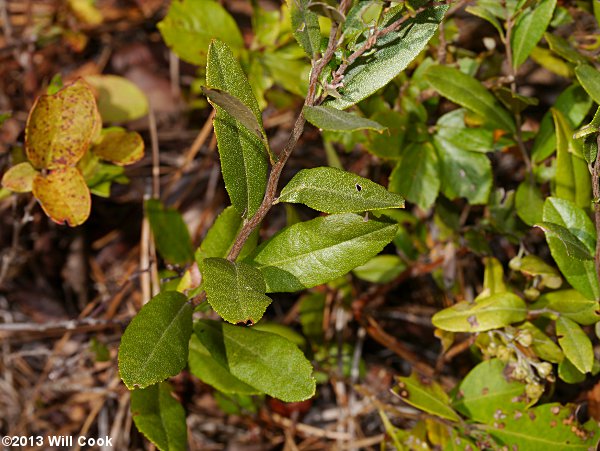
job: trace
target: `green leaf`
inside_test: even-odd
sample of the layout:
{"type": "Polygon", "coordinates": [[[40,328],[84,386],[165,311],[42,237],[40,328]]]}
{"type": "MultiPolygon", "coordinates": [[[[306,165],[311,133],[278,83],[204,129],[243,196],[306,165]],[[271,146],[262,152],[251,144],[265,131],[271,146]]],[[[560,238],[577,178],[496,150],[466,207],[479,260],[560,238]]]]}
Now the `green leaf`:
{"type": "MultiPolygon", "coordinates": [[[[358,58],[348,69],[344,75],[344,87],[339,90],[340,98],[329,100],[324,103],[328,106],[339,109],[345,109],[359,102],[387,84],[410,64],[425,47],[434,34],[448,9],[448,5],[438,5],[427,9],[419,14],[403,23],[397,31],[388,33],[377,41],[372,50],[358,58]]],[[[381,24],[381,27],[385,27],[400,19],[406,11],[398,11],[381,24]]]]}
{"type": "Polygon", "coordinates": [[[306,120],[315,126],[323,130],[340,131],[354,131],[364,129],[370,129],[382,132],[388,128],[372,120],[361,117],[354,114],[326,106],[304,106],[303,111],[306,120]]]}
{"type": "MultiPolygon", "coordinates": [[[[209,230],[195,254],[195,258],[198,264],[201,265],[201,261],[206,258],[215,257],[226,258],[229,253],[240,230],[243,224],[241,216],[233,206],[229,206],[223,210],[209,230]]],[[[240,254],[239,259],[245,258],[256,246],[258,238],[258,229],[250,235],[240,254]]]]}
{"type": "Polygon", "coordinates": [[[287,227],[272,238],[261,245],[249,258],[249,262],[261,270],[267,285],[267,292],[292,292],[329,282],[347,273],[356,267],[361,265],[377,254],[394,238],[397,228],[397,224],[372,220],[365,221],[363,217],[350,213],[320,217],[287,227]]]}
{"type": "Polygon", "coordinates": [[[573,450],[588,451],[596,447],[599,435],[598,426],[591,420],[584,425],[578,424],[575,412],[575,406],[563,406],[557,403],[539,405],[534,408],[515,412],[490,425],[481,426],[482,428],[498,441],[499,445],[503,445],[509,449],[516,447],[520,450],[534,451],[541,450],[559,449],[564,451],[573,450]]]}
{"type": "Polygon", "coordinates": [[[577,64],[586,64],[589,60],[571,46],[566,39],[556,35],[548,32],[548,33],[543,34],[551,50],[558,55],[570,62],[577,64]]]}
{"type": "Polygon", "coordinates": [[[386,283],[391,281],[394,279],[408,268],[401,258],[395,255],[378,255],[367,261],[364,265],[354,268],[353,272],[355,276],[362,280],[368,281],[374,283],[386,283]]]}
{"type": "Polygon", "coordinates": [[[529,331],[532,334],[533,340],[530,347],[535,354],[540,359],[554,363],[558,363],[562,362],[564,358],[564,354],[559,346],[547,335],[541,330],[529,322],[525,322],[518,328],[529,331]]]}
{"type": "Polygon", "coordinates": [[[43,95],[38,97],[28,116],[25,131],[25,148],[27,157],[34,167],[38,169],[57,169],[75,165],[83,156],[93,139],[100,130],[101,123],[93,92],[87,83],[79,79],[73,83],[65,87],[53,95],[43,95]]]}
{"type": "Polygon", "coordinates": [[[591,325],[596,323],[600,318],[597,312],[600,310],[600,306],[598,301],[588,299],[576,290],[562,290],[543,294],[532,307],[535,310],[541,309],[550,310],[558,315],[569,319],[583,325],[591,325]]]}
{"type": "Polygon", "coordinates": [[[504,292],[480,299],[473,303],[462,301],[449,308],[437,312],[432,318],[432,322],[435,327],[452,332],[480,332],[490,330],[507,326],[513,323],[522,321],[526,318],[527,312],[527,308],[525,302],[519,297],[509,292],[504,292]]]}
{"type": "Polygon", "coordinates": [[[490,152],[495,150],[493,131],[485,128],[470,128],[465,125],[465,116],[466,110],[461,108],[443,115],[438,121],[436,125],[436,137],[439,142],[444,142],[446,145],[463,150],[484,153],[490,152]]]}
{"type": "Polygon", "coordinates": [[[208,98],[213,105],[218,105],[231,116],[243,125],[252,133],[267,145],[267,141],[266,134],[263,128],[260,114],[256,115],[250,108],[240,100],[232,95],[220,89],[211,89],[206,87],[202,87],[202,91],[208,98]]]}
{"type": "Polygon", "coordinates": [[[515,197],[515,203],[517,214],[527,225],[531,226],[542,221],[544,199],[541,192],[533,180],[527,179],[520,183],[517,189],[515,197]]]}
{"type": "Polygon", "coordinates": [[[23,162],[18,164],[17,164],[6,171],[2,177],[2,187],[6,188],[13,192],[24,193],[32,191],[33,187],[33,180],[39,172],[28,162],[23,162]]]}
{"type": "Polygon", "coordinates": [[[198,338],[196,334],[192,334],[189,346],[189,364],[190,372],[205,383],[224,393],[249,395],[260,394],[259,390],[243,382],[231,374],[228,368],[212,357],[210,353],[198,338]]]}
{"type": "Polygon", "coordinates": [[[401,157],[399,161],[390,175],[389,186],[390,191],[400,193],[410,201],[416,204],[421,208],[425,210],[431,207],[437,197],[440,187],[440,176],[438,164],[438,157],[434,147],[431,143],[411,143],[402,150],[401,157]]]}
{"type": "MultiPolygon", "coordinates": [[[[590,254],[594,253],[596,240],[594,225],[584,211],[572,202],[554,197],[548,197],[544,204],[543,217],[544,221],[560,225],[565,228],[581,242],[590,254]]],[[[546,237],[552,255],[562,274],[572,286],[589,299],[598,299],[600,295],[600,289],[596,273],[594,262],[590,260],[583,261],[574,259],[570,257],[562,241],[551,235],[546,237]]]]}
{"type": "Polygon", "coordinates": [[[384,187],[358,175],[335,168],[329,167],[319,167],[317,168],[300,170],[282,190],[278,202],[302,203],[318,211],[329,213],[341,213],[371,211],[373,210],[404,207],[404,200],[402,196],[388,192],[384,187]]]}
{"type": "Polygon", "coordinates": [[[73,227],[83,224],[89,216],[91,208],[91,198],[89,190],[81,173],[76,167],[67,166],[66,167],[48,172],[46,175],[39,173],[34,177],[32,185],[32,190],[34,197],[38,199],[45,213],[54,221],[60,224],[64,224],[66,222],[69,226],[73,227]]]}
{"type": "MultiPolygon", "coordinates": [[[[571,128],[579,126],[587,114],[591,106],[592,102],[590,98],[582,88],[577,84],[573,84],[566,89],[559,95],[554,104],[553,108],[561,112],[571,128]]],[[[549,111],[544,116],[540,124],[540,128],[534,142],[532,150],[532,159],[534,163],[539,163],[547,158],[553,153],[556,148],[556,134],[551,112],[549,111]]]]}
{"type": "Polygon", "coordinates": [[[291,21],[294,37],[310,58],[316,58],[320,52],[321,35],[318,18],[318,15],[308,9],[309,0],[288,0],[291,13],[291,21]]]}
{"type": "Polygon", "coordinates": [[[428,413],[451,421],[458,422],[460,418],[450,405],[450,400],[448,396],[440,385],[433,381],[425,380],[421,378],[417,374],[413,372],[410,377],[398,377],[398,387],[393,391],[400,396],[403,401],[428,413]]]}
{"type": "Polygon", "coordinates": [[[581,64],[575,68],[575,73],[578,79],[582,86],[592,99],[598,104],[600,104],[600,74],[597,69],[589,65],[585,64],[581,64]]]}
{"type": "Polygon", "coordinates": [[[522,12],[518,17],[511,36],[511,46],[513,53],[513,67],[518,68],[527,58],[533,49],[542,37],[551,20],[556,4],[556,0],[541,0],[530,8],[522,12]]]}
{"type": "Polygon", "coordinates": [[[171,263],[178,264],[184,264],[193,261],[194,256],[192,243],[188,229],[181,215],[177,210],[170,208],[165,208],[159,200],[153,199],[145,201],[145,208],[152,230],[156,246],[158,251],[164,259],[171,263]]]}
{"type": "Polygon", "coordinates": [[[295,94],[302,97],[306,96],[308,89],[308,84],[311,67],[304,59],[298,59],[293,55],[289,55],[283,49],[278,51],[266,52],[261,55],[261,61],[275,83],[291,93],[295,94]]]}
{"type": "Polygon", "coordinates": [[[593,260],[594,258],[587,249],[576,236],[571,233],[567,228],[557,224],[547,222],[543,222],[535,225],[535,226],[541,228],[546,234],[556,238],[564,245],[567,255],[573,259],[582,260],[593,260]]]}
{"type": "Polygon", "coordinates": [[[485,265],[484,274],[483,289],[477,297],[475,301],[500,293],[506,292],[507,288],[504,282],[504,270],[502,264],[495,258],[491,257],[487,257],[483,259],[485,265]]]}
{"type": "Polygon", "coordinates": [[[528,255],[520,259],[518,271],[526,275],[532,277],[539,277],[540,288],[547,287],[553,289],[558,289],[562,284],[562,279],[557,269],[549,265],[540,258],[534,255],[528,255]]]}
{"type": "Polygon", "coordinates": [[[136,132],[128,132],[122,129],[116,127],[103,130],[99,141],[92,146],[92,152],[101,158],[121,166],[130,165],[142,159],[144,155],[144,142],[141,136],[136,132]]]}
{"type": "Polygon", "coordinates": [[[558,375],[560,379],[569,384],[579,384],[585,381],[587,375],[578,370],[568,358],[563,358],[560,362],[558,366],[558,375]]]}
{"type": "Polygon", "coordinates": [[[560,316],[556,322],[556,332],[559,344],[564,352],[565,355],[576,368],[583,373],[591,372],[594,359],[592,344],[589,338],[577,323],[564,316],[560,316]]]}
{"type": "Polygon", "coordinates": [[[405,133],[407,128],[408,119],[407,115],[399,112],[385,109],[377,112],[370,118],[387,127],[387,131],[383,133],[368,132],[368,141],[365,145],[366,149],[371,153],[382,158],[398,158],[400,154],[405,137],[405,133]]]}
{"type": "Polygon", "coordinates": [[[172,388],[169,383],[163,382],[143,389],[139,389],[131,391],[131,414],[137,429],[161,451],[187,450],[187,432],[185,411],[181,405],[172,395],[172,388]]]}
{"type": "Polygon", "coordinates": [[[459,385],[456,398],[452,405],[456,410],[471,420],[482,423],[492,423],[500,417],[510,415],[514,410],[525,408],[525,384],[507,379],[504,373],[505,363],[498,359],[492,359],[480,363],[471,370],[459,385]]]}
{"type": "Polygon", "coordinates": [[[488,9],[484,7],[476,6],[469,6],[468,6],[465,11],[489,22],[498,32],[501,37],[504,37],[504,32],[500,23],[494,14],[488,9]]]}
{"type": "Polygon", "coordinates": [[[427,69],[425,77],[432,87],[443,96],[477,114],[486,120],[490,124],[498,128],[515,133],[516,127],[513,119],[509,113],[502,107],[491,93],[478,81],[474,78],[452,67],[442,66],[436,65],[427,69]]]}
{"type": "MultiPolygon", "coordinates": [[[[221,107],[215,106],[217,112],[214,122],[214,127],[217,138],[223,176],[225,184],[233,205],[243,217],[251,217],[258,209],[263,199],[266,187],[267,169],[267,153],[264,144],[260,139],[221,107]]],[[[209,86],[226,92],[241,101],[249,110],[253,112],[259,124],[262,124],[261,114],[251,88],[241,67],[226,44],[215,40],[209,46],[206,79],[209,86]]]]}
{"type": "Polygon", "coordinates": [[[258,269],[242,262],[231,262],[222,258],[208,258],[203,261],[202,269],[204,288],[207,294],[207,300],[213,308],[223,319],[234,324],[243,323],[255,324],[261,319],[266,309],[271,304],[271,299],[265,295],[266,287],[262,274],[258,269]]]}
{"type": "Polygon", "coordinates": [[[129,389],[138,388],[144,388],[178,374],[186,365],[188,354],[189,341],[192,331],[192,308],[185,296],[180,293],[172,291],[161,292],[149,301],[133,319],[123,334],[119,351],[119,370],[122,380],[129,389]]]}
{"type": "Polygon", "coordinates": [[[98,97],[98,109],[104,122],[117,123],[131,121],[142,118],[148,114],[149,106],[148,100],[144,92],[134,83],[123,77],[112,75],[91,75],[85,77],[85,80],[96,89],[98,97]]]}
{"type": "Polygon", "coordinates": [[[208,320],[201,320],[196,323],[195,333],[214,359],[230,371],[233,376],[264,393],[287,402],[298,402],[312,397],[315,392],[315,379],[311,376],[312,367],[297,346],[280,335],[208,320]]]}
{"type": "Polygon", "coordinates": [[[557,110],[551,109],[555,124],[557,148],[557,155],[555,183],[553,187],[553,195],[565,199],[573,201],[579,206],[583,208],[589,208],[591,200],[591,180],[587,164],[584,160],[579,142],[573,139],[573,131],[562,114],[557,110]]]}
{"type": "Polygon", "coordinates": [[[167,16],[158,24],[158,28],[166,44],[182,59],[193,64],[202,65],[206,62],[206,50],[213,39],[219,39],[238,51],[244,47],[244,42],[239,29],[234,19],[218,2],[211,0],[174,0],[171,4],[167,16]]]}
{"type": "Polygon", "coordinates": [[[438,152],[441,178],[441,192],[451,200],[464,196],[471,204],[484,204],[488,202],[492,186],[492,168],[489,159],[485,154],[463,150],[435,136],[434,143],[438,152]]]}

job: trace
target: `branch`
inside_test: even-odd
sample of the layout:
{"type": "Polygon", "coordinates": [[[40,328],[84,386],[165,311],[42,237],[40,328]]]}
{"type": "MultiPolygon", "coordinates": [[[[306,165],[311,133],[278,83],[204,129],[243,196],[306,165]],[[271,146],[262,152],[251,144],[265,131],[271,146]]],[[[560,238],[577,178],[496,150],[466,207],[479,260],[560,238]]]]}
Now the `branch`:
{"type": "MultiPolygon", "coordinates": [[[[272,168],[268,178],[266,191],[262,203],[257,211],[250,219],[245,222],[237,236],[233,246],[227,257],[228,261],[234,261],[239,255],[245,243],[256,227],[258,227],[271,208],[275,199],[279,180],[284,167],[289,157],[295,148],[304,130],[306,121],[301,111],[297,118],[290,136],[285,146],[278,157],[278,160],[272,168]]],[[[324,69],[331,60],[334,54],[338,44],[338,37],[339,25],[335,22],[331,28],[327,49],[321,58],[312,64],[313,68],[310,78],[308,92],[304,105],[308,106],[312,106],[319,103],[322,99],[315,100],[317,97],[317,91],[320,77],[324,69]]],[[[345,0],[341,4],[340,9],[343,14],[349,5],[349,1],[345,0]]]]}
{"type": "MultiPolygon", "coordinates": [[[[599,155],[596,155],[596,158],[593,164],[592,181],[592,186],[594,201],[595,222],[597,239],[596,243],[595,262],[595,267],[598,279],[600,282],[600,202],[599,204],[600,196],[600,163],[598,159],[599,155]]],[[[600,147],[600,133],[597,138],[597,142],[600,147]]]]}

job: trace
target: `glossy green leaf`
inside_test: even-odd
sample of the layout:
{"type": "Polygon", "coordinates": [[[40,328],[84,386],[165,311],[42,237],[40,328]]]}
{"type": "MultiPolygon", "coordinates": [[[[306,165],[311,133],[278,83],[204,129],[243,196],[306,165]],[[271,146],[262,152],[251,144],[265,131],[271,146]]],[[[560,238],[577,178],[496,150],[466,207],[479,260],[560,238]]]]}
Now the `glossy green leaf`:
{"type": "Polygon", "coordinates": [[[544,36],[551,50],[558,55],[570,62],[577,64],[586,64],[589,60],[576,50],[569,44],[567,40],[555,34],[549,32],[544,34],[544,36]]]}
{"type": "Polygon", "coordinates": [[[276,334],[282,337],[295,344],[302,349],[306,346],[306,339],[299,333],[289,326],[274,322],[263,320],[253,326],[253,329],[256,330],[276,334]]]}
{"type": "Polygon", "coordinates": [[[538,187],[533,180],[525,180],[518,186],[515,197],[515,201],[516,211],[518,215],[527,225],[531,226],[542,221],[543,215],[543,204],[544,202],[542,194],[538,187]]]}
{"type": "Polygon", "coordinates": [[[493,131],[485,128],[471,128],[466,126],[465,121],[466,109],[458,109],[441,116],[436,125],[436,138],[439,142],[443,142],[447,145],[463,150],[483,153],[490,152],[495,150],[493,131]]]}
{"type": "Polygon", "coordinates": [[[505,363],[498,359],[491,359],[480,363],[471,370],[459,385],[456,397],[452,405],[456,410],[471,420],[483,423],[492,423],[500,417],[508,415],[516,409],[523,409],[525,405],[525,386],[522,382],[511,381],[507,379],[504,373],[505,363]]]}
{"type": "Polygon", "coordinates": [[[231,374],[228,368],[211,356],[210,352],[206,348],[201,342],[196,334],[192,334],[189,346],[189,356],[188,360],[189,364],[190,372],[205,383],[224,393],[249,395],[260,394],[259,390],[243,382],[231,374]]]}
{"type": "Polygon", "coordinates": [[[518,322],[522,321],[526,318],[527,310],[525,302],[519,297],[509,292],[505,292],[489,296],[472,303],[466,301],[462,301],[449,308],[439,311],[432,317],[432,321],[435,326],[441,329],[454,332],[480,332],[503,327],[518,322]]]}
{"type": "MultiPolygon", "coordinates": [[[[199,265],[203,259],[213,257],[226,258],[229,253],[240,230],[243,224],[241,216],[233,206],[229,206],[218,216],[214,223],[210,228],[200,246],[195,253],[195,258],[199,265]]],[[[250,253],[256,246],[258,238],[258,229],[249,236],[238,258],[242,259],[250,253]]]]}
{"type": "Polygon", "coordinates": [[[302,203],[318,211],[329,213],[341,213],[371,211],[373,210],[404,207],[404,200],[402,196],[391,193],[382,186],[358,175],[335,168],[329,167],[319,167],[317,168],[300,170],[282,190],[278,202],[302,203]]]}
{"type": "Polygon", "coordinates": [[[248,129],[252,133],[256,135],[260,140],[266,143],[267,139],[262,124],[262,120],[259,113],[258,114],[240,100],[227,92],[219,89],[211,89],[206,87],[202,87],[202,91],[208,98],[213,105],[217,105],[248,129]]]}
{"type": "Polygon", "coordinates": [[[218,2],[211,0],[174,0],[171,4],[167,16],[158,24],[158,28],[166,44],[182,59],[193,64],[202,65],[206,62],[207,50],[212,39],[219,39],[235,49],[242,49],[245,45],[239,29],[234,19],[218,2]]]}
{"type": "Polygon", "coordinates": [[[588,299],[577,291],[572,290],[561,290],[543,294],[531,308],[537,309],[545,309],[583,325],[590,325],[594,324],[600,320],[600,315],[597,313],[600,309],[598,301],[588,299]]]}
{"type": "Polygon", "coordinates": [[[450,405],[450,399],[441,386],[433,381],[422,379],[420,376],[413,372],[410,377],[398,377],[398,387],[393,391],[400,396],[403,401],[428,413],[448,420],[456,422],[461,419],[450,405]]]}
{"type": "Polygon", "coordinates": [[[315,392],[315,379],[311,376],[312,367],[298,347],[280,335],[208,320],[200,320],[195,327],[195,333],[214,359],[230,371],[232,375],[247,384],[269,395],[287,402],[295,402],[304,400],[313,396],[315,392]]]}
{"type": "Polygon", "coordinates": [[[441,179],[441,192],[451,200],[464,196],[472,204],[484,204],[488,202],[492,186],[492,168],[488,157],[482,153],[466,151],[451,144],[447,141],[439,140],[437,136],[433,140],[438,154],[441,179]]]}
{"type": "Polygon", "coordinates": [[[564,354],[560,347],[545,333],[530,322],[525,322],[518,328],[521,330],[526,330],[530,332],[533,338],[532,344],[530,346],[533,352],[542,360],[554,363],[558,363],[562,362],[564,358],[564,354]]]}
{"type": "Polygon", "coordinates": [[[435,149],[431,143],[411,143],[402,150],[401,157],[399,161],[390,175],[389,186],[390,191],[401,194],[409,200],[425,210],[431,207],[437,197],[440,187],[440,171],[438,165],[438,158],[435,149]]]}
{"type": "Polygon", "coordinates": [[[288,0],[291,14],[291,23],[294,36],[309,57],[316,58],[320,52],[321,35],[318,17],[316,13],[308,9],[309,0],[288,0]]]}
{"type": "MultiPolygon", "coordinates": [[[[223,176],[225,184],[233,205],[241,215],[251,217],[257,210],[263,199],[266,187],[267,167],[267,154],[265,146],[260,139],[221,107],[215,106],[217,112],[214,122],[214,127],[217,138],[223,176]]],[[[213,41],[209,47],[206,79],[209,86],[226,92],[240,100],[249,110],[253,112],[258,122],[262,124],[261,114],[258,105],[245,75],[230,49],[223,42],[213,41]]]]}
{"type": "MultiPolygon", "coordinates": [[[[562,226],[578,239],[587,250],[589,254],[593,254],[595,249],[595,229],[592,222],[584,211],[572,202],[554,197],[550,197],[545,200],[543,216],[544,221],[562,226]]],[[[589,299],[599,299],[600,291],[594,263],[591,259],[583,261],[571,258],[562,241],[551,235],[546,237],[552,255],[562,274],[572,286],[589,299]]]]}
{"type": "Polygon", "coordinates": [[[552,114],[554,119],[556,132],[557,152],[555,183],[553,189],[553,195],[565,199],[573,201],[579,206],[583,208],[589,208],[591,200],[591,180],[587,164],[584,160],[579,142],[573,139],[573,131],[562,114],[558,110],[552,109],[552,114]]]}
{"type": "Polygon", "coordinates": [[[425,72],[425,77],[432,87],[443,96],[456,103],[472,111],[485,119],[485,121],[494,126],[514,133],[516,129],[514,121],[510,114],[502,107],[491,93],[478,81],[474,78],[454,68],[445,66],[432,66],[425,72]]]}
{"type": "Polygon", "coordinates": [[[577,422],[574,405],[564,406],[557,403],[544,404],[531,409],[519,410],[492,424],[483,427],[496,441],[510,449],[516,447],[520,450],[531,451],[557,449],[566,451],[571,450],[588,451],[595,448],[598,441],[599,433],[598,426],[591,420],[582,426],[577,422]]]}
{"type": "MultiPolygon", "coordinates": [[[[573,84],[566,89],[559,95],[554,104],[553,108],[561,112],[570,127],[574,128],[580,125],[591,107],[592,101],[585,91],[577,84],[573,84]]],[[[532,158],[533,162],[538,163],[549,157],[556,149],[556,135],[553,118],[550,110],[544,116],[540,124],[540,128],[536,136],[532,150],[532,158]]]]}
{"type": "Polygon", "coordinates": [[[119,351],[119,370],[122,380],[129,389],[146,387],[166,379],[177,374],[185,367],[188,356],[189,341],[192,331],[192,308],[183,294],[173,291],[164,291],[152,298],[131,321],[122,336],[119,351]]]}
{"type": "Polygon", "coordinates": [[[145,201],[145,209],[153,234],[155,243],[158,251],[164,259],[171,263],[178,264],[183,264],[191,262],[194,256],[192,243],[188,229],[181,215],[177,210],[170,208],[165,208],[159,200],[153,199],[145,201]]]}
{"type": "Polygon", "coordinates": [[[25,148],[27,157],[33,166],[38,169],[57,169],[75,165],[80,160],[99,131],[101,124],[95,98],[89,84],[79,79],[73,83],[65,87],[53,95],[41,95],[36,101],[28,116],[25,131],[25,148]]]}
{"type": "Polygon", "coordinates": [[[161,451],[182,451],[187,449],[187,432],[185,411],[181,405],[172,395],[172,387],[166,382],[162,382],[143,389],[136,389],[131,392],[131,414],[137,429],[161,451]]]}
{"type": "Polygon", "coordinates": [[[103,159],[122,166],[132,164],[143,158],[144,154],[144,143],[142,137],[136,132],[127,132],[126,130],[118,128],[110,128],[103,131],[98,142],[93,145],[92,150],[97,156],[103,159]]]}
{"type": "Polygon", "coordinates": [[[592,371],[594,356],[592,344],[589,338],[577,323],[565,316],[560,316],[556,322],[556,332],[559,344],[566,356],[580,372],[585,373],[592,371]]]}
{"type": "Polygon", "coordinates": [[[586,64],[582,64],[575,68],[575,73],[578,79],[582,86],[592,99],[598,104],[600,104],[600,72],[592,66],[586,64]]]}
{"type": "Polygon", "coordinates": [[[249,258],[249,262],[261,270],[267,285],[267,292],[292,292],[308,288],[334,280],[366,262],[381,251],[394,238],[398,225],[375,220],[366,220],[361,216],[350,213],[320,217],[287,227],[275,236],[261,245],[249,258]]]}
{"type": "Polygon", "coordinates": [[[275,83],[291,93],[302,97],[306,96],[308,89],[308,84],[311,67],[304,58],[299,59],[294,55],[289,55],[283,50],[266,52],[261,55],[261,61],[268,73],[272,78],[275,83]]]}
{"type": "Polygon", "coordinates": [[[73,227],[83,224],[89,216],[91,208],[91,198],[89,190],[80,171],[74,167],[68,166],[61,169],[50,171],[46,175],[39,173],[34,177],[32,185],[32,190],[34,197],[38,199],[45,213],[54,221],[60,224],[64,224],[66,222],[69,226],[73,227]]]}
{"type": "MultiPolygon", "coordinates": [[[[403,23],[397,31],[389,33],[377,40],[372,51],[360,57],[349,67],[344,76],[344,87],[338,91],[342,97],[327,101],[326,105],[339,109],[345,109],[359,102],[387,84],[410,64],[424,48],[436,31],[449,5],[438,5],[429,8],[403,23]]],[[[393,14],[382,23],[380,27],[385,27],[400,19],[406,13],[398,9],[397,14],[393,14]]]]}
{"type": "Polygon", "coordinates": [[[558,239],[564,245],[567,255],[573,259],[582,260],[594,260],[593,256],[577,237],[570,232],[567,228],[557,224],[546,222],[541,222],[535,226],[542,229],[546,234],[558,239]]]}
{"type": "Polygon", "coordinates": [[[202,263],[203,286],[207,294],[207,300],[213,308],[223,319],[234,324],[242,323],[254,324],[261,319],[266,309],[271,304],[271,299],[265,295],[266,287],[262,274],[258,269],[242,262],[231,262],[222,258],[207,258],[202,263]]]}
{"type": "Polygon", "coordinates": [[[513,64],[514,68],[518,68],[527,58],[540,39],[541,39],[552,18],[553,12],[556,5],[556,0],[541,0],[532,7],[522,12],[518,17],[511,36],[511,46],[513,54],[513,64]]]}
{"type": "Polygon", "coordinates": [[[352,131],[364,129],[368,129],[382,132],[387,129],[382,125],[372,120],[358,116],[354,114],[326,106],[304,106],[303,111],[306,120],[315,126],[323,130],[340,131],[352,131]]]}
{"type": "Polygon", "coordinates": [[[96,89],[98,98],[98,108],[103,122],[116,123],[131,121],[142,118],[148,114],[149,106],[148,100],[144,92],[134,83],[123,77],[112,75],[91,75],[85,77],[85,80],[96,89]]]}
{"type": "Polygon", "coordinates": [[[2,177],[2,187],[3,187],[13,192],[24,193],[32,191],[33,187],[33,182],[38,172],[29,162],[23,162],[18,164],[17,164],[6,171],[2,177]]]}
{"type": "Polygon", "coordinates": [[[353,272],[355,276],[362,280],[368,281],[374,283],[386,283],[391,281],[394,279],[407,269],[407,266],[401,258],[395,255],[379,255],[374,257],[364,264],[358,267],[354,268],[353,272]]]}

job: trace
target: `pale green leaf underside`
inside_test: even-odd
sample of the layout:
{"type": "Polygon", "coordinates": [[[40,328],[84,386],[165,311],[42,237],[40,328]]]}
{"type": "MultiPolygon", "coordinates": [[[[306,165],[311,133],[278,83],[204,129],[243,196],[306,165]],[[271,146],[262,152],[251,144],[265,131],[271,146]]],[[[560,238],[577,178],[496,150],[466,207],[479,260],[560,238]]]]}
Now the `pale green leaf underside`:
{"type": "Polygon", "coordinates": [[[433,316],[432,321],[435,326],[441,329],[454,332],[480,332],[507,326],[513,323],[522,321],[526,318],[527,310],[525,303],[520,297],[508,292],[502,292],[479,300],[473,303],[462,301],[449,308],[440,311],[433,316]]]}
{"type": "Polygon", "coordinates": [[[338,131],[354,131],[364,129],[376,130],[382,132],[388,128],[372,120],[358,116],[354,114],[330,107],[326,106],[305,106],[302,110],[307,121],[313,125],[323,130],[338,131]]]}
{"type": "Polygon", "coordinates": [[[282,190],[278,202],[302,203],[318,211],[329,213],[341,213],[371,211],[373,210],[404,207],[404,200],[402,196],[389,192],[382,186],[358,175],[335,168],[329,167],[320,167],[316,168],[300,170],[282,190]]]}

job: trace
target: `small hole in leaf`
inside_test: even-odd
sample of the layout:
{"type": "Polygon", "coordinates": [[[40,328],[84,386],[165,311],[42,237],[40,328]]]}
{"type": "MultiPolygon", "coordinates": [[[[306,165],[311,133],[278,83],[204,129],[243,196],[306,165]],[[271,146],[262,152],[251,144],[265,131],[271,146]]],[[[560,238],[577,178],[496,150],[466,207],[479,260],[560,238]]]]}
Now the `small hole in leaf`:
{"type": "Polygon", "coordinates": [[[360,192],[362,191],[362,187],[361,185],[357,183],[355,186],[357,191],[360,192]]]}

